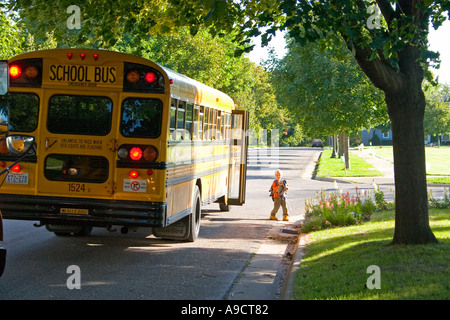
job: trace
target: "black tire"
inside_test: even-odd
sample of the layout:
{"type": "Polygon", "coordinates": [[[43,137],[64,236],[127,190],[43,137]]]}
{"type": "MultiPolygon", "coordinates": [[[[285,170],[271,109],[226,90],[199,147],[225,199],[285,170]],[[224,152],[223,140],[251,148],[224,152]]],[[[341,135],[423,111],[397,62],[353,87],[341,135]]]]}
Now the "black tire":
{"type": "Polygon", "coordinates": [[[189,216],[189,229],[188,236],[186,240],[186,241],[190,242],[194,242],[198,237],[200,229],[201,213],[201,209],[200,192],[198,186],[196,185],[195,187],[193,200],[192,205],[192,212],[189,216]]]}

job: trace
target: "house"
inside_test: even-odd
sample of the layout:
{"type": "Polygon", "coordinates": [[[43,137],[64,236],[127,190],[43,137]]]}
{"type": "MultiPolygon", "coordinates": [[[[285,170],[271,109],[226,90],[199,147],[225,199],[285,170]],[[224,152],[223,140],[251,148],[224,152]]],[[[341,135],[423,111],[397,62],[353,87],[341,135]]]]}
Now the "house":
{"type": "MultiPolygon", "coordinates": [[[[393,145],[392,138],[392,130],[384,132],[375,128],[371,128],[368,132],[365,128],[361,133],[361,139],[362,143],[366,146],[371,145],[393,145]]],[[[446,144],[450,144],[450,134],[440,134],[440,143],[445,145],[446,144]]],[[[429,135],[426,135],[424,141],[425,145],[437,142],[436,138],[429,135]]]]}
{"type": "Polygon", "coordinates": [[[434,144],[438,143],[437,142],[437,137],[441,138],[440,139],[440,144],[446,145],[450,145],[450,133],[446,133],[448,134],[442,134],[433,137],[430,135],[425,136],[425,145],[434,144]]]}
{"type": "Polygon", "coordinates": [[[363,144],[367,146],[368,145],[392,145],[392,130],[389,130],[385,132],[382,131],[374,128],[371,128],[368,132],[365,128],[361,133],[361,139],[363,144]]]}

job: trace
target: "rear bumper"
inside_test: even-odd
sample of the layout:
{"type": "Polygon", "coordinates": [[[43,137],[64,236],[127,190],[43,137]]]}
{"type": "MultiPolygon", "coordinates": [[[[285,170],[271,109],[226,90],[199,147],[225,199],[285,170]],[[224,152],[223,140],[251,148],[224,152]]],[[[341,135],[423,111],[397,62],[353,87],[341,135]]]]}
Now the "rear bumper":
{"type": "Polygon", "coordinates": [[[57,197],[29,196],[9,194],[0,194],[0,209],[5,219],[26,220],[37,220],[44,224],[81,224],[99,227],[104,227],[114,225],[150,227],[165,227],[167,224],[167,203],[163,202],[145,202],[74,198],[57,197]],[[70,211],[75,213],[61,213],[70,211]]]}

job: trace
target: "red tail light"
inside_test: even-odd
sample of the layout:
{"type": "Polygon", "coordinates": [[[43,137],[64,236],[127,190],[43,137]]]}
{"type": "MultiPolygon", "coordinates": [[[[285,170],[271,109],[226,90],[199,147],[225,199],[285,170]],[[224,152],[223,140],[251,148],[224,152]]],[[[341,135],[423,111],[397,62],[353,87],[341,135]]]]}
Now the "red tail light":
{"type": "Polygon", "coordinates": [[[16,164],[17,165],[14,165],[11,169],[12,172],[17,173],[21,171],[21,169],[20,165],[16,164]]]}
{"type": "Polygon", "coordinates": [[[131,170],[129,174],[132,179],[134,179],[138,178],[139,175],[137,171],[135,170],[131,170]]]}
{"type": "Polygon", "coordinates": [[[137,161],[141,159],[143,154],[141,149],[137,147],[135,147],[130,150],[130,158],[133,160],[137,161]]]}

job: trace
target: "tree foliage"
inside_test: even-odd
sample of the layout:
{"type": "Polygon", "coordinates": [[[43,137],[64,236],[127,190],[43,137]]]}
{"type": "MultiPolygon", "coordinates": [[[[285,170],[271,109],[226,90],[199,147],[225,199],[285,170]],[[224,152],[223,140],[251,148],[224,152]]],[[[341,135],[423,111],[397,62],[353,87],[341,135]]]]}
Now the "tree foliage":
{"type": "Polygon", "coordinates": [[[450,88],[448,85],[444,85],[440,84],[436,86],[432,86],[428,84],[424,87],[426,88],[425,92],[427,101],[427,106],[425,110],[424,120],[424,124],[425,134],[434,136],[435,135],[446,134],[450,132],[450,88]]]}
{"type": "MultiPolygon", "coordinates": [[[[124,25],[124,33],[114,41],[107,41],[102,37],[83,37],[83,29],[79,31],[67,30],[66,21],[68,14],[62,15],[60,21],[53,19],[53,23],[42,29],[42,18],[34,20],[34,10],[39,11],[41,7],[37,4],[35,8],[20,10],[21,16],[17,21],[16,33],[21,40],[15,42],[17,50],[10,53],[8,57],[23,51],[28,51],[60,47],[81,47],[96,48],[101,44],[106,49],[124,52],[144,57],[229,94],[234,100],[238,107],[250,111],[250,128],[255,130],[258,135],[261,129],[270,130],[276,128],[284,129],[287,125],[285,110],[280,110],[277,105],[274,91],[267,74],[261,67],[256,65],[243,56],[235,56],[235,50],[236,46],[234,42],[235,34],[223,35],[219,37],[214,37],[203,28],[196,30],[195,34],[186,27],[181,27],[172,33],[158,33],[140,34],[140,22],[128,29],[124,25]]],[[[46,10],[42,9],[41,15],[45,15],[46,10]]],[[[61,9],[67,4],[63,2],[61,9]]]]}
{"type": "Polygon", "coordinates": [[[0,59],[8,59],[13,56],[19,53],[20,51],[19,45],[20,41],[20,37],[19,33],[17,29],[13,24],[12,20],[0,9],[0,59]]]}
{"type": "Polygon", "coordinates": [[[313,42],[303,45],[291,41],[288,46],[289,50],[286,56],[273,67],[273,82],[277,89],[279,102],[288,107],[310,136],[332,136],[344,131],[348,135],[353,131],[359,131],[364,128],[368,128],[388,121],[386,108],[381,91],[375,88],[356,64],[350,53],[343,46],[337,47],[321,48],[318,42],[313,42]]]}

